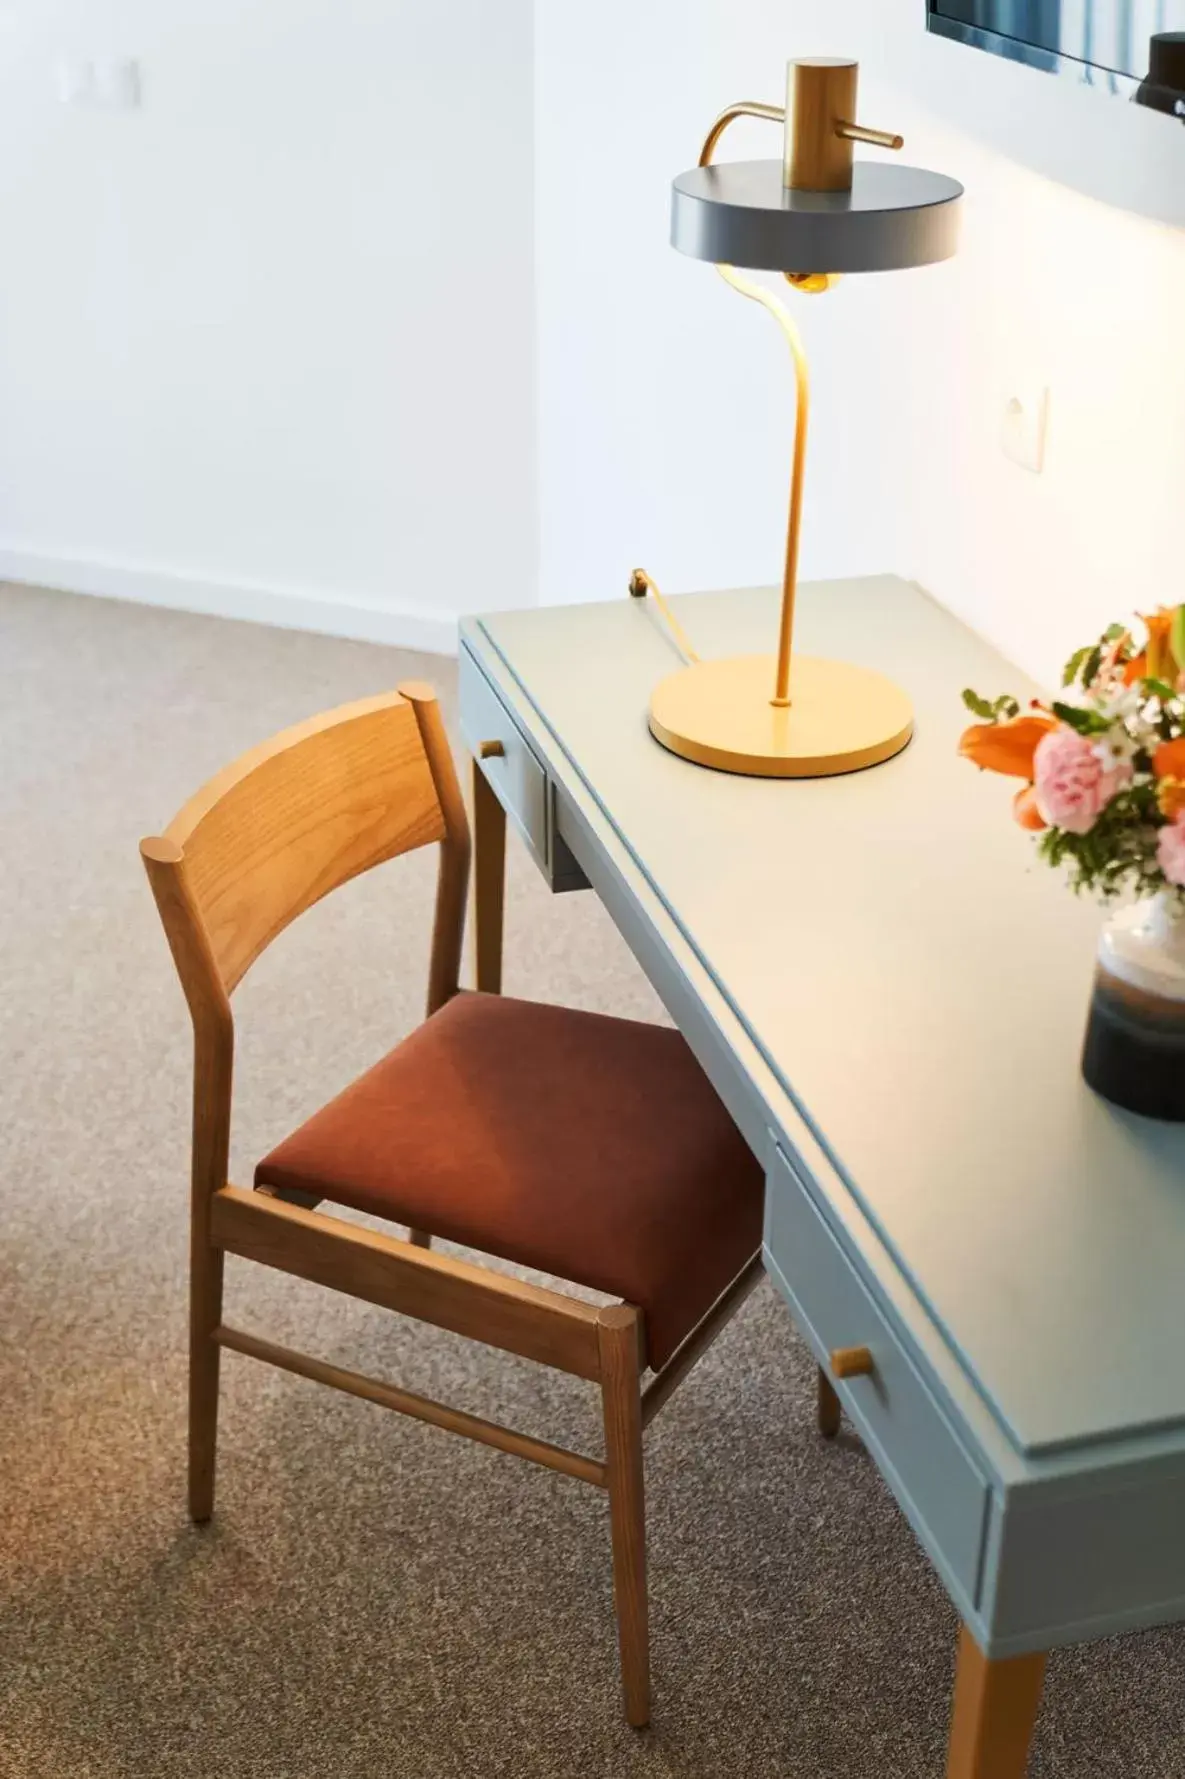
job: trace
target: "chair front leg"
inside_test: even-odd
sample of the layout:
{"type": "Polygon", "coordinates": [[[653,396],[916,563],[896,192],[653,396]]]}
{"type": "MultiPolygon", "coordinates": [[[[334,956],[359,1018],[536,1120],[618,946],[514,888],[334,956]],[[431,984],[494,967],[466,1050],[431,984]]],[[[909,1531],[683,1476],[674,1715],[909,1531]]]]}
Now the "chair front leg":
{"type": "Polygon", "coordinates": [[[214,1497],[220,1367],[220,1347],[213,1338],[222,1316],[224,1252],[209,1245],[208,1230],[195,1220],[191,1252],[190,1313],[189,1431],[188,1495],[190,1518],[196,1523],[206,1523],[212,1516],[214,1497]]]}
{"type": "Polygon", "coordinates": [[[647,1726],[651,1715],[641,1408],[640,1402],[641,1344],[639,1311],[621,1304],[602,1311],[598,1321],[607,1477],[612,1534],[614,1585],[623,1690],[628,1722],[637,1729],[647,1726]]]}

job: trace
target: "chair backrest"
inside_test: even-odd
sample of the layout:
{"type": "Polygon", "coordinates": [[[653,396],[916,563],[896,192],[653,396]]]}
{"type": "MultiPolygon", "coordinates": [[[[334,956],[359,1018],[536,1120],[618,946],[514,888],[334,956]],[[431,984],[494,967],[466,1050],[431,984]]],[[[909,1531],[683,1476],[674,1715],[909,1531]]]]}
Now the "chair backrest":
{"type": "Polygon", "coordinates": [[[141,852],[194,1020],[227,1012],[227,998],[261,952],[292,920],[338,886],[381,862],[433,842],[443,843],[429,995],[430,1011],[457,990],[470,841],[465,810],[434,692],[424,684],[404,684],[396,692],[346,705],[309,719],[257,746],[214,777],[186,804],[161,836],[141,842],[141,852]]]}

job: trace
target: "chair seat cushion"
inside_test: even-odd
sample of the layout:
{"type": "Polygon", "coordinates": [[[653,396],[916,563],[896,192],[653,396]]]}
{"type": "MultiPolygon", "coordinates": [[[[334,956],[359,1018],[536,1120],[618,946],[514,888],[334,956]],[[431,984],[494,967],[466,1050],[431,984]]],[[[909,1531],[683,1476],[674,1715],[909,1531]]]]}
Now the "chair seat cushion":
{"type": "Polygon", "coordinates": [[[761,1245],[763,1174],[681,1036],[671,1029],[492,995],[460,994],[270,1153],[256,1168],[255,1184],[313,1194],[624,1299],[645,1313],[648,1363],[658,1370],[761,1245]]]}

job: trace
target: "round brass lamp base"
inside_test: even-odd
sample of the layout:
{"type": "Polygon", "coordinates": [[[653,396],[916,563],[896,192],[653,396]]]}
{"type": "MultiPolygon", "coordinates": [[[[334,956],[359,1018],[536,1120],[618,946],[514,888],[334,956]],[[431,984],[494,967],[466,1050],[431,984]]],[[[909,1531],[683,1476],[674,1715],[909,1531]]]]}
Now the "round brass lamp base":
{"type": "Polygon", "coordinates": [[[668,750],[697,763],[733,773],[773,777],[815,777],[859,770],[890,759],[907,745],[913,730],[912,706],[904,693],[880,673],[841,661],[795,656],[791,672],[791,706],[774,708],[775,662],[773,656],[743,656],[695,663],[662,680],[652,695],[649,722],[652,733],[668,750]]]}

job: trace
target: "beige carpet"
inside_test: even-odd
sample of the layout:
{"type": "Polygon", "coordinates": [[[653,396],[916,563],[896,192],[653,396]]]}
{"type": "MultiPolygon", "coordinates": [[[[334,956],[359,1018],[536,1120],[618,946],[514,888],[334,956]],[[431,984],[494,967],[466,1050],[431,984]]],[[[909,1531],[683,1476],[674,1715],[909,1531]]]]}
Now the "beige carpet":
{"type": "MultiPolygon", "coordinates": [[[[252,741],[319,708],[423,675],[452,692],[451,664],[361,645],[23,589],[0,590],[0,1115],[0,1773],[7,1779],[396,1779],[636,1776],[711,1779],[940,1779],[955,1622],[947,1601],[858,1442],[819,1443],[812,1428],[812,1365],[772,1290],[762,1287],[650,1433],[648,1451],[656,1713],[652,1732],[634,1735],[619,1719],[604,1500],[594,1491],[230,1355],[226,1361],[218,1511],[209,1530],[191,1529],[182,1506],[188,1046],[186,1016],[135,850],[206,776],[252,741]]],[[[432,859],[389,866],[324,904],[275,945],[240,992],[235,1176],[286,1129],[415,1023],[423,992],[432,859]]],[[[244,1268],[230,1282],[233,1320],[564,1441],[596,1441],[591,1388],[310,1288],[244,1268]]],[[[1163,1632],[1055,1657],[1032,1770],[1036,1779],[1180,1779],[1185,1770],[1185,1635],[1163,1632]]],[[[517,851],[510,876],[507,989],[629,1015],[661,1017],[650,990],[591,896],[551,898],[517,851]]]]}

